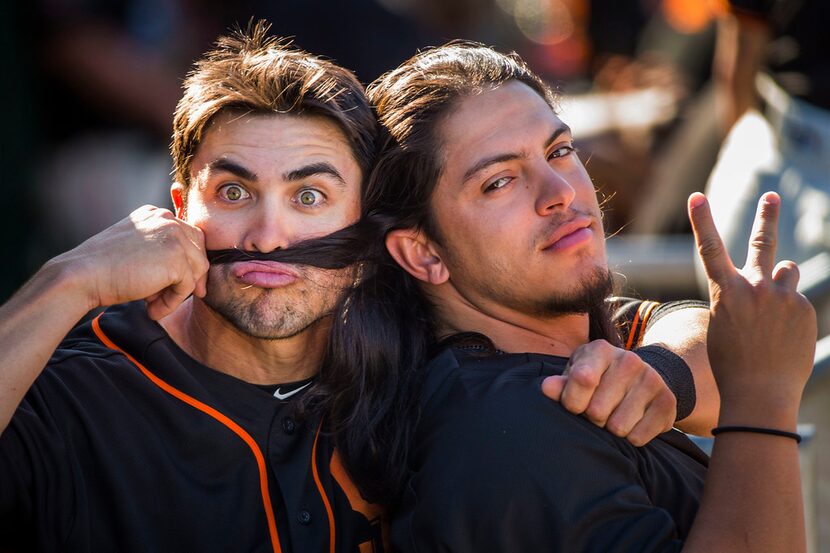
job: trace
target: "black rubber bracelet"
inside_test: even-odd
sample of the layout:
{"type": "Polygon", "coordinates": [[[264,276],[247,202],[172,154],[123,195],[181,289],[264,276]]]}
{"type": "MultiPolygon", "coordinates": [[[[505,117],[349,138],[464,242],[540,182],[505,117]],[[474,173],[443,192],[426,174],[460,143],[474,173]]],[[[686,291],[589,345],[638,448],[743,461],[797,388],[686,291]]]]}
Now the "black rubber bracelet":
{"type": "Polygon", "coordinates": [[[785,431],[776,429],[758,427],[738,426],[723,426],[712,429],[712,435],[715,436],[722,433],[733,432],[744,432],[764,434],[779,436],[794,439],[798,443],[802,442],[802,438],[798,433],[785,431]]]}

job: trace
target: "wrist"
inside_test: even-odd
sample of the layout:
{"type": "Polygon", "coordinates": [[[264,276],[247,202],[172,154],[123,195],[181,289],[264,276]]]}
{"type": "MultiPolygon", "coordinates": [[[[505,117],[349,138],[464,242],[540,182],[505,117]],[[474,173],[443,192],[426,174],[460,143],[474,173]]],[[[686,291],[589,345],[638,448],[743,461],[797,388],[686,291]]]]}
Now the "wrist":
{"type": "Polygon", "coordinates": [[[794,407],[783,402],[769,401],[757,401],[745,404],[724,401],[721,405],[720,414],[718,420],[718,426],[745,426],[777,429],[782,431],[795,432],[797,427],[798,414],[797,401],[794,407]]]}
{"type": "Polygon", "coordinates": [[[712,436],[718,436],[724,434],[734,433],[749,434],[755,434],[772,436],[788,438],[794,440],[798,445],[802,440],[800,433],[773,428],[750,426],[719,426],[711,430],[712,436]]]}
{"type": "Polygon", "coordinates": [[[99,307],[99,302],[90,285],[91,280],[85,274],[82,265],[73,259],[66,259],[61,255],[46,262],[36,275],[35,279],[41,278],[48,289],[46,293],[60,298],[66,309],[80,318],[93,309],[99,307]]]}

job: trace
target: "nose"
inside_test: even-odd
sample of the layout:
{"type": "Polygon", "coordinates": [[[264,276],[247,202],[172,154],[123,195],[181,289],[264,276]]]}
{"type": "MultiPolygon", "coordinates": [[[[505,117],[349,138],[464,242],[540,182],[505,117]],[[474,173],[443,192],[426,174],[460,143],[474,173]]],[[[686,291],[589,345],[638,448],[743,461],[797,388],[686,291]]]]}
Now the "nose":
{"type": "Polygon", "coordinates": [[[544,164],[540,164],[536,172],[537,191],[535,205],[536,212],[541,216],[545,216],[555,211],[568,208],[575,199],[576,191],[574,187],[569,181],[567,177],[553,167],[545,160],[544,164]]]}
{"type": "Polygon", "coordinates": [[[265,253],[288,247],[291,242],[293,234],[287,210],[282,207],[277,199],[270,199],[260,202],[255,206],[254,211],[248,221],[248,228],[244,240],[244,249],[250,251],[257,251],[265,253]]]}

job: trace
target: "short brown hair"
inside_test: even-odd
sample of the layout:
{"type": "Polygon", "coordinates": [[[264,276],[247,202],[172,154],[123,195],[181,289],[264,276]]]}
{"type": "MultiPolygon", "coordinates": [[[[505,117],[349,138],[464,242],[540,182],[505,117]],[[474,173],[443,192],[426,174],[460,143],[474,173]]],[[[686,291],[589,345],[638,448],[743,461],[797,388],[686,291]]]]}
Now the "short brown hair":
{"type": "Polygon", "coordinates": [[[175,111],[171,149],[175,179],[184,186],[189,186],[192,158],[210,121],[220,113],[228,111],[258,114],[286,114],[324,116],[336,122],[345,135],[365,179],[369,175],[374,159],[377,124],[360,83],[353,73],[325,59],[307,53],[276,37],[267,35],[271,25],[264,21],[259,21],[243,31],[219,38],[214,48],[197,61],[184,82],[184,93],[175,111]]]}

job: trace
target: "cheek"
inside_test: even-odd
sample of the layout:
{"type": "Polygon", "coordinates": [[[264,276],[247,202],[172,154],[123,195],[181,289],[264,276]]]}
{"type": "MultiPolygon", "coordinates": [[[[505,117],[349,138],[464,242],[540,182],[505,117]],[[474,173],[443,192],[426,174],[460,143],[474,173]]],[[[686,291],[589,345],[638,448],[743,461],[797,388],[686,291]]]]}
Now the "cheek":
{"type": "Polygon", "coordinates": [[[599,213],[599,208],[596,190],[589,176],[581,163],[567,178],[574,186],[579,203],[594,212],[599,213]]]}
{"type": "Polygon", "coordinates": [[[359,218],[361,213],[361,209],[359,197],[356,197],[343,202],[343,206],[339,217],[341,226],[347,226],[356,222],[359,218]]]}
{"type": "Polygon", "coordinates": [[[238,222],[230,218],[215,214],[209,214],[203,210],[191,210],[189,205],[186,222],[201,229],[204,235],[206,249],[210,250],[230,248],[237,246],[242,242],[242,233],[238,227],[238,222]]]}

